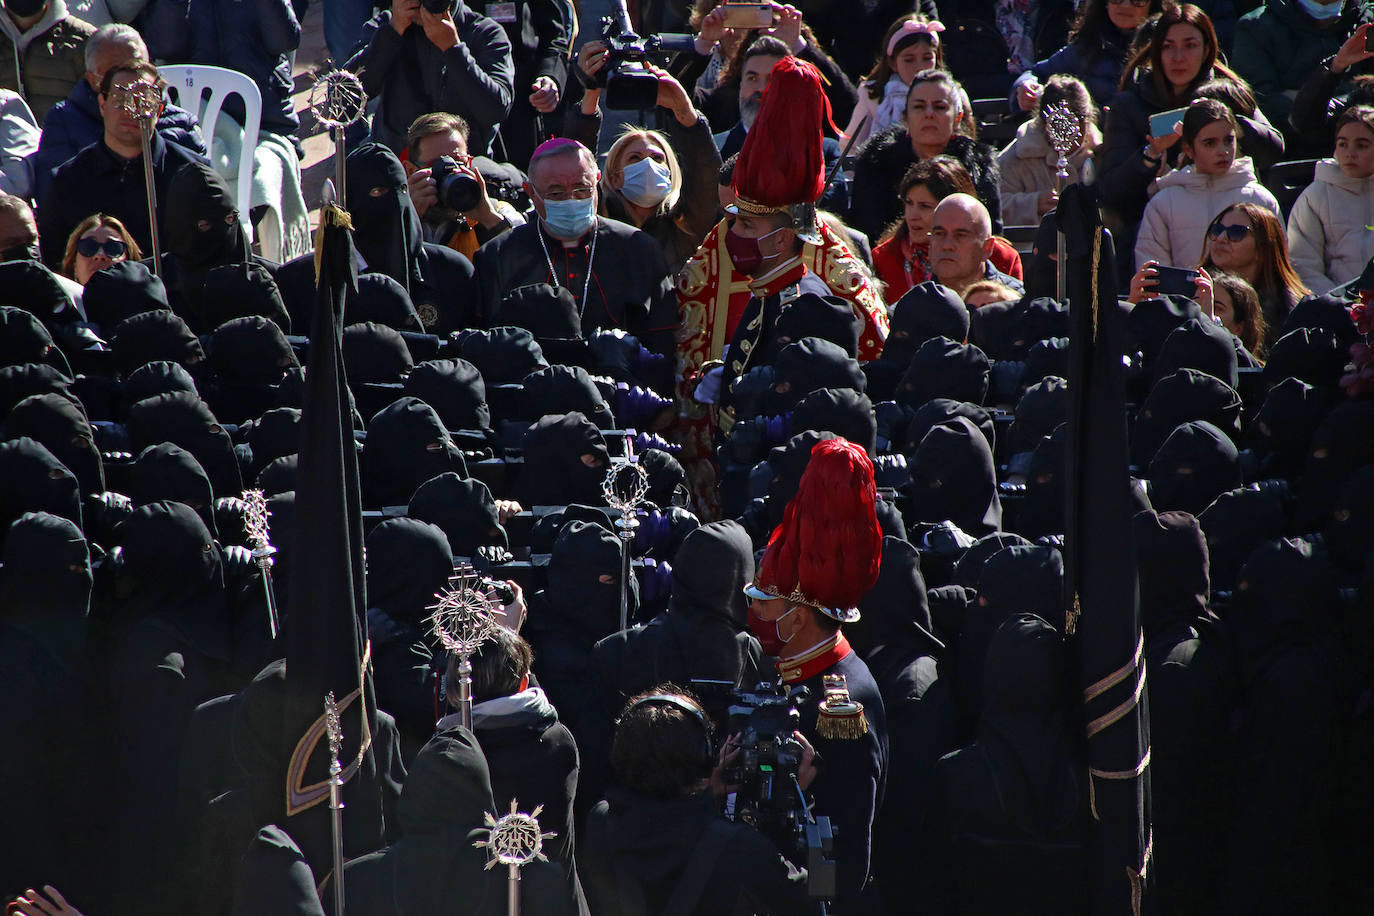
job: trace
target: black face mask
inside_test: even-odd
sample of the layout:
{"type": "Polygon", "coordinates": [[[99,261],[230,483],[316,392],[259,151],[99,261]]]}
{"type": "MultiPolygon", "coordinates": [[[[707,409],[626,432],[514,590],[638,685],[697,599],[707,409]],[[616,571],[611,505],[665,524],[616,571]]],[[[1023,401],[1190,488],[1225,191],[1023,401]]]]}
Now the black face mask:
{"type": "Polygon", "coordinates": [[[42,11],[47,6],[47,0],[6,0],[4,5],[7,11],[19,18],[31,17],[42,11]]]}

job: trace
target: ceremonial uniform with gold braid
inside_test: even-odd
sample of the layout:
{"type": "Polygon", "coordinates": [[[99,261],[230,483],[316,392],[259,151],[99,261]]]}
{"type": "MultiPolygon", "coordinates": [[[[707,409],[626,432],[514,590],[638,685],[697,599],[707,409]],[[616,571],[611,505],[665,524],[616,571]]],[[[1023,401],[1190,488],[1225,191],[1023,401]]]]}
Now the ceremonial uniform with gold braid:
{"type": "Polygon", "coordinates": [[[808,273],[825,286],[823,293],[847,300],[863,323],[857,356],[862,362],[879,357],[889,329],[885,302],[846,243],[815,215],[815,204],[825,189],[821,126],[829,120],[829,108],[818,72],[807,63],[786,57],[775,65],[760,113],[741,150],[734,174],[737,203],[729,210],[755,216],[787,213],[804,245],[801,254],[752,279],[737,271],[727,248],[728,219],[719,223],[678,274],[677,392],[681,421],[678,434],[683,447],[682,461],[701,512],[713,518],[717,508],[714,427],[727,431],[734,420],[727,406],[714,408],[696,402],[692,395],[701,377],[719,360],[726,359],[720,393],[728,398],[729,383],[749,368],[753,351],[768,337],[783,305],[801,291],[796,287],[808,273]]]}

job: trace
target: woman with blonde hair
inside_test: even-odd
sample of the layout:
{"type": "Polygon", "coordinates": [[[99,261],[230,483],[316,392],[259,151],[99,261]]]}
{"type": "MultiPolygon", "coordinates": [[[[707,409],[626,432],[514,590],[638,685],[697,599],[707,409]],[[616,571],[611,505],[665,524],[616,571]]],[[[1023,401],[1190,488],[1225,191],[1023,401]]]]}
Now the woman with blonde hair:
{"type": "MultiPolygon", "coordinates": [[[[630,224],[656,238],[672,271],[676,271],[694,253],[717,220],[716,179],[722,162],[708,121],[697,110],[681,84],[665,70],[649,67],[659,81],[657,101],[666,129],[662,132],[627,125],[607,153],[598,190],[601,215],[630,224]]],[[[587,89],[579,109],[568,113],[564,134],[595,150],[603,118],[599,107],[600,89],[587,89]]],[[[578,65],[590,79],[606,66],[607,48],[603,42],[588,42],[579,52],[578,65]]]]}
{"type": "Polygon", "coordinates": [[[120,219],[101,213],[95,213],[79,223],[68,238],[61,266],[61,273],[84,286],[95,273],[126,259],[139,260],[143,257],[139,247],[120,219]]]}

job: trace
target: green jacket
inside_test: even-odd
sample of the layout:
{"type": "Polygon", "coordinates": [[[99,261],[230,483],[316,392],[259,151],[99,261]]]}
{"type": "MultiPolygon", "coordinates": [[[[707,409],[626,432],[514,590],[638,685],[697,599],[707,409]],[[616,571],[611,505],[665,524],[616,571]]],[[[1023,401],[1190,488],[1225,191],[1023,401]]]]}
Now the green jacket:
{"type": "Polygon", "coordinates": [[[1250,83],[1261,108],[1272,124],[1287,128],[1293,96],[1324,59],[1334,54],[1356,26],[1374,18],[1374,0],[1348,0],[1339,18],[1327,24],[1319,23],[1304,12],[1294,0],[1269,0],[1264,5],[1244,16],[1236,26],[1231,66],[1250,83]]]}
{"type": "Polygon", "coordinates": [[[0,87],[18,92],[26,100],[40,126],[51,108],[66,97],[85,73],[84,48],[86,40],[95,31],[93,26],[69,14],[64,0],[51,0],[42,19],[22,35],[8,14],[0,12],[0,87]]]}

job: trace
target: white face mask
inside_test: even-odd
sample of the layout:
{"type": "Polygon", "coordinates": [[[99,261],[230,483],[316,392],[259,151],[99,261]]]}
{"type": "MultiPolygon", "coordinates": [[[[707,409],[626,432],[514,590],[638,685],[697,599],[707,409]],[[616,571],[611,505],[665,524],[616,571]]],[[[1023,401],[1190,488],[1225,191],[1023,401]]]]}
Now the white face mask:
{"type": "Polygon", "coordinates": [[[671,189],[671,175],[667,165],[652,158],[647,157],[625,167],[623,171],[624,181],[621,192],[630,202],[638,206],[648,208],[656,207],[667,197],[671,189]]]}

